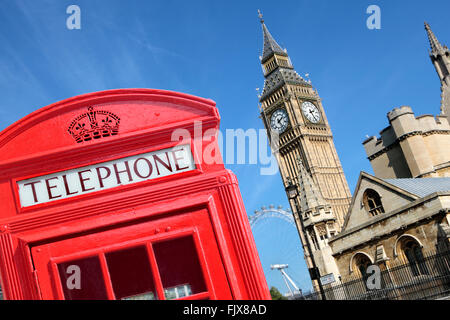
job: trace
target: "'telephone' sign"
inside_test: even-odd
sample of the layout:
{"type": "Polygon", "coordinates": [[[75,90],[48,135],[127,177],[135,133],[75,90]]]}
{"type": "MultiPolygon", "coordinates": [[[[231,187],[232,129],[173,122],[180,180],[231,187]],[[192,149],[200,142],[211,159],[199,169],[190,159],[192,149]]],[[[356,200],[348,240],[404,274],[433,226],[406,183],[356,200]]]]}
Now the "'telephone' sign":
{"type": "Polygon", "coordinates": [[[26,207],[38,204],[76,196],[83,194],[116,187],[120,185],[124,185],[171,175],[195,169],[195,165],[189,144],[124,158],[47,175],[20,181],[17,182],[19,191],[20,202],[22,207],[26,207]]]}

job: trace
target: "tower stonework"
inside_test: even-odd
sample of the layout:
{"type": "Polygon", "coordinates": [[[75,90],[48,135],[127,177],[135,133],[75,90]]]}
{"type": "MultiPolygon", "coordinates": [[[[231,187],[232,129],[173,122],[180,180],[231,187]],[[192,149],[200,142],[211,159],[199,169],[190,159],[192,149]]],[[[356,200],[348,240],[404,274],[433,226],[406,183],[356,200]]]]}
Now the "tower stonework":
{"type": "Polygon", "coordinates": [[[321,275],[326,275],[333,274],[335,279],[339,279],[340,275],[338,268],[332,254],[332,250],[328,243],[328,239],[337,234],[337,228],[336,217],[331,206],[324,200],[316,185],[313,181],[311,176],[306,170],[301,159],[297,158],[297,165],[299,172],[298,182],[299,186],[300,208],[300,213],[299,218],[303,219],[303,224],[306,238],[309,242],[309,249],[315,261],[321,275]]]}
{"type": "Polygon", "coordinates": [[[386,115],[389,121],[389,126],[380,131],[380,137],[374,136],[366,139],[363,143],[368,158],[371,164],[376,177],[381,178],[415,178],[438,177],[450,177],[450,126],[448,122],[448,118],[443,115],[434,117],[433,115],[423,115],[416,117],[410,106],[402,106],[391,111],[386,115]]]}
{"type": "Polygon", "coordinates": [[[440,43],[427,22],[425,22],[425,30],[426,30],[431,49],[429,52],[430,58],[435,68],[440,80],[441,84],[441,114],[446,116],[450,123],[450,53],[448,48],[440,43]]]}
{"type": "MultiPolygon", "coordinates": [[[[269,134],[273,153],[277,159],[282,179],[286,186],[289,178],[298,186],[299,195],[296,203],[301,204],[298,212],[294,201],[290,201],[304,249],[307,238],[313,247],[313,253],[321,275],[332,273],[336,275],[337,271],[334,260],[327,244],[328,239],[339,232],[344,222],[351,200],[351,196],[343,170],[333,142],[333,136],[320,97],[309,81],[301,77],[294,69],[286,50],[281,48],[269,32],[260,14],[263,34],[263,52],[260,58],[265,79],[263,91],[259,97],[261,117],[269,134]],[[305,192],[305,184],[313,185],[314,192],[305,192]],[[299,219],[303,220],[306,233],[302,229],[299,219]]],[[[307,266],[311,268],[307,250],[304,250],[307,266]]]]}

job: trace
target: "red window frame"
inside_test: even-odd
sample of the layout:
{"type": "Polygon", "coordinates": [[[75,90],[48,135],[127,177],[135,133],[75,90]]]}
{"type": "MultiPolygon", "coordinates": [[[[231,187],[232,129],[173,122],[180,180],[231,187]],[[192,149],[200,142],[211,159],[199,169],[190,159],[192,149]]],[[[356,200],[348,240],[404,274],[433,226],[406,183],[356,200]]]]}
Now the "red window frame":
{"type": "Polygon", "coordinates": [[[213,230],[209,217],[208,209],[204,208],[163,218],[85,235],[48,243],[32,247],[31,251],[41,286],[41,294],[43,299],[65,299],[57,264],[65,262],[95,256],[99,257],[103,277],[108,299],[115,299],[115,296],[105,257],[106,253],[118,250],[132,248],[145,245],[152,273],[156,297],[160,300],[165,300],[164,290],[153,248],[159,242],[191,236],[194,243],[205,285],[206,291],[179,298],[176,300],[215,299],[232,299],[230,288],[221,259],[217,242],[213,243],[210,239],[214,239],[213,230]],[[122,241],[117,242],[116,234],[122,234],[122,241]],[[214,275],[214,283],[210,276],[214,275]]]}

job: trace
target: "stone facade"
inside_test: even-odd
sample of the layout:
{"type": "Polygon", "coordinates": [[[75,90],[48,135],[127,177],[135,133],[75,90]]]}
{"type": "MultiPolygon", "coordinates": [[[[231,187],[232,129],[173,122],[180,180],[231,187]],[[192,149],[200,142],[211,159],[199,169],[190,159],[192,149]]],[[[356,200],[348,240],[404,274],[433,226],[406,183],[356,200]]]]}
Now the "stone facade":
{"type": "Polygon", "coordinates": [[[433,182],[436,178],[418,179],[381,179],[362,172],[360,176],[344,228],[341,233],[329,241],[343,281],[360,273],[359,263],[367,258],[370,263],[380,265],[381,269],[402,263],[408,262],[404,246],[406,242],[416,244],[422,253],[436,252],[449,250],[450,228],[450,178],[437,178],[438,184],[433,182]],[[365,204],[368,190],[373,190],[380,199],[377,212],[374,212],[365,204]],[[407,185],[409,188],[400,188],[399,185],[407,185]]]}
{"type": "Polygon", "coordinates": [[[394,109],[387,115],[390,125],[381,131],[379,138],[373,137],[366,139],[363,143],[367,155],[376,176],[382,178],[450,177],[450,126],[447,117],[441,116],[423,115],[416,118],[410,106],[403,106],[394,109]]]}

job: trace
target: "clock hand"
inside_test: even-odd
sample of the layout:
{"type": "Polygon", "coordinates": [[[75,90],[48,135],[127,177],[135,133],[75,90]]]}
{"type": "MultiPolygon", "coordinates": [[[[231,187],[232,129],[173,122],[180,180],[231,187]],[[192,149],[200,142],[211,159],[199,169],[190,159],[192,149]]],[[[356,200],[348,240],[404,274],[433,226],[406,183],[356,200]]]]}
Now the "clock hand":
{"type": "Polygon", "coordinates": [[[314,111],[313,110],[309,110],[310,114],[312,115],[315,120],[318,120],[318,116],[316,116],[314,111]]]}

